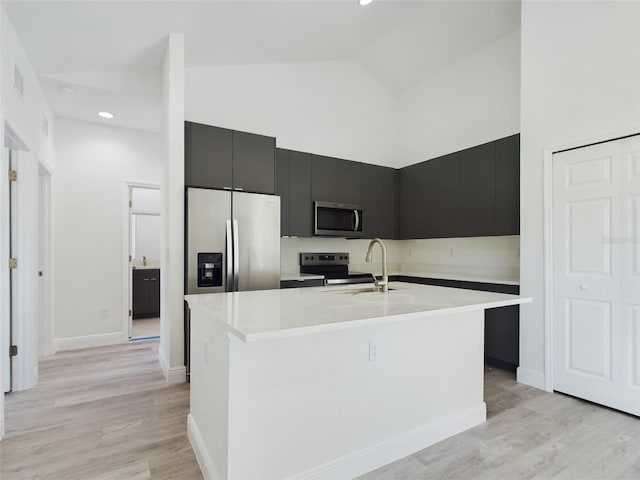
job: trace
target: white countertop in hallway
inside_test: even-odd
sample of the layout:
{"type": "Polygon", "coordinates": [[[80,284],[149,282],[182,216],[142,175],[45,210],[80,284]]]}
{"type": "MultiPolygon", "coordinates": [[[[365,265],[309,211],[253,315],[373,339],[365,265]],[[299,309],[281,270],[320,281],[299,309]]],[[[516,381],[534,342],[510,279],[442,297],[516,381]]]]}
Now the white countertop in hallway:
{"type": "Polygon", "coordinates": [[[185,297],[192,309],[201,309],[210,318],[242,341],[247,342],[307,334],[353,327],[369,324],[400,321],[420,317],[499,307],[531,302],[531,298],[505,294],[398,282],[391,282],[389,293],[374,292],[370,286],[357,285],[257,291],[195,295],[189,295],[185,297]]]}

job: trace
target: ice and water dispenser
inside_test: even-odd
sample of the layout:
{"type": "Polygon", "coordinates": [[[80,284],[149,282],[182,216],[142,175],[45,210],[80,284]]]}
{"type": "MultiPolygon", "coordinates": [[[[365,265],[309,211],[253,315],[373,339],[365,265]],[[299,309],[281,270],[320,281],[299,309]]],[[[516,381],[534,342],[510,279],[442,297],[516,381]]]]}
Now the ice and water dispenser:
{"type": "Polygon", "coordinates": [[[222,261],[223,258],[222,253],[198,253],[198,268],[197,287],[218,287],[223,285],[222,280],[222,272],[223,268],[222,261]]]}

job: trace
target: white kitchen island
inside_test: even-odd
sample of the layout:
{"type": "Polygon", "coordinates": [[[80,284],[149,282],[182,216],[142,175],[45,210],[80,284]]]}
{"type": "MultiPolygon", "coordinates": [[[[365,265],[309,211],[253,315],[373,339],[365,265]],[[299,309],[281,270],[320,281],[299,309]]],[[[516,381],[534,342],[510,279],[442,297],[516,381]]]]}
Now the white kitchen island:
{"type": "Polygon", "coordinates": [[[531,300],[513,295],[393,282],[388,293],[372,291],[358,293],[363,285],[259,291],[186,296],[191,309],[191,400],[188,424],[189,437],[206,479],[253,480],[302,479],[349,479],[408,455],[486,420],[486,408],[483,399],[483,351],[484,309],[524,303],[531,300]]]}

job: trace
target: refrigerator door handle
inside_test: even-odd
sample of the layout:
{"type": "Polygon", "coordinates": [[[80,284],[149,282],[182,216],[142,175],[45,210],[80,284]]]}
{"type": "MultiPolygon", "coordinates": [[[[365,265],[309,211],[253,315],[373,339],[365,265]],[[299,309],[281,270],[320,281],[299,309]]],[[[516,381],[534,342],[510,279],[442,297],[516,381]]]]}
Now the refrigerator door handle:
{"type": "Polygon", "coordinates": [[[233,255],[232,232],[232,227],[231,220],[227,218],[226,223],[226,268],[225,291],[229,292],[233,290],[233,260],[232,262],[233,255]]]}
{"type": "Polygon", "coordinates": [[[233,223],[233,262],[234,266],[233,273],[233,291],[239,291],[239,271],[240,267],[239,258],[239,235],[238,220],[234,218],[233,223]]]}

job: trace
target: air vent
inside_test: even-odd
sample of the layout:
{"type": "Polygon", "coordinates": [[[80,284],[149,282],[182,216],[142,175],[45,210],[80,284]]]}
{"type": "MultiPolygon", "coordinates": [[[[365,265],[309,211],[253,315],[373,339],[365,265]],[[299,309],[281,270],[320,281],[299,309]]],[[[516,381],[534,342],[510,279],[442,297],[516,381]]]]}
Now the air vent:
{"type": "Polygon", "coordinates": [[[21,98],[24,96],[24,80],[21,71],[19,70],[17,65],[14,65],[14,87],[16,91],[21,98]]]}
{"type": "Polygon", "coordinates": [[[46,138],[48,138],[49,130],[49,123],[47,118],[46,115],[43,115],[42,130],[43,136],[46,138]]]}

